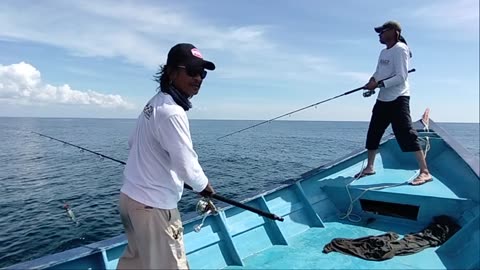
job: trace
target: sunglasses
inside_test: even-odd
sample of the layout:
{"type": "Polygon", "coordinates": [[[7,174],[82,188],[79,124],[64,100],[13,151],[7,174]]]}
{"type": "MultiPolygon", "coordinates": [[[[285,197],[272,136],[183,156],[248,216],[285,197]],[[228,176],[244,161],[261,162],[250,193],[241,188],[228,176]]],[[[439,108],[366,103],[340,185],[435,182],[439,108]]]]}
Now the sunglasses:
{"type": "Polygon", "coordinates": [[[202,78],[200,79],[204,79],[206,77],[207,73],[207,71],[205,71],[203,67],[182,66],[181,66],[178,66],[178,68],[181,68],[185,70],[187,75],[191,77],[195,77],[199,75],[202,78]]]}
{"type": "Polygon", "coordinates": [[[385,28],[387,29],[383,29],[379,34],[380,35],[390,30],[392,30],[392,28],[385,28]]]}

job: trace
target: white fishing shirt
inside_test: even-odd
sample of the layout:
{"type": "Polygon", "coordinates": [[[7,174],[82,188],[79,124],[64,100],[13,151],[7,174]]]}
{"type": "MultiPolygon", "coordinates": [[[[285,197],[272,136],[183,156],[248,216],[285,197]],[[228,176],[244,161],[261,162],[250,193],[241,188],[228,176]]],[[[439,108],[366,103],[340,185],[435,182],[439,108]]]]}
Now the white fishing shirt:
{"type": "Polygon", "coordinates": [[[143,111],[138,117],[136,127],[129,139],[129,153],[127,163],[124,170],[123,184],[121,191],[132,199],[149,206],[164,209],[175,209],[182,195],[184,182],[191,186],[196,192],[200,192],[206,187],[208,180],[198,161],[198,157],[193,148],[187,116],[183,108],[176,104],[170,95],[159,92],[148,102],[143,111]]]}
{"type": "Polygon", "coordinates": [[[401,96],[410,96],[410,89],[408,79],[408,73],[410,54],[408,46],[401,42],[397,42],[394,46],[389,49],[383,49],[380,54],[376,70],[373,76],[376,81],[384,80],[385,87],[380,88],[380,90],[377,99],[384,102],[392,101],[401,96]],[[387,78],[393,76],[391,79],[383,80],[387,78]]]}

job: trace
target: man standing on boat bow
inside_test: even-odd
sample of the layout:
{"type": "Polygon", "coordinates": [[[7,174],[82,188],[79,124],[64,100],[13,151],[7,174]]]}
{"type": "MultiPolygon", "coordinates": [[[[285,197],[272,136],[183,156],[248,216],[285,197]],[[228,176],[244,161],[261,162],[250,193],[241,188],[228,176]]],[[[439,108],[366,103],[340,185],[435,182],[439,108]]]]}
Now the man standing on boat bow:
{"type": "Polygon", "coordinates": [[[183,192],[184,182],[205,197],[215,193],[198,161],[197,155],[193,148],[186,111],[191,108],[190,98],[197,94],[207,74],[205,69],[214,70],[215,66],[212,62],[204,60],[199,50],[191,44],[182,43],[172,47],[168,54],[167,62],[155,76],[160,91],[150,99],[137,119],[136,127],[129,139],[129,153],[120,195],[120,216],[125,229],[128,244],[118,263],[118,269],[187,269],[188,265],[183,240],[183,226],[177,206],[183,192]]]}
{"type": "Polygon", "coordinates": [[[368,131],[366,143],[366,147],[368,150],[368,163],[366,168],[354,177],[358,178],[369,175],[375,174],[374,166],[374,162],[380,141],[387,127],[392,123],[392,128],[398,143],[403,152],[414,152],[418,163],[420,167],[420,174],[410,183],[413,185],[420,185],[432,180],[432,177],[429,172],[423,152],[418,141],[418,136],[416,132],[412,127],[409,104],[410,98],[410,91],[408,77],[409,60],[411,56],[410,50],[401,34],[402,29],[399,23],[390,20],[381,26],[373,28],[379,35],[379,41],[387,47],[381,51],[377,65],[376,71],[365,86],[366,89],[373,90],[378,87],[380,88],[376,103],[373,109],[368,131]],[[386,78],[390,78],[383,81],[381,81],[386,78]]]}

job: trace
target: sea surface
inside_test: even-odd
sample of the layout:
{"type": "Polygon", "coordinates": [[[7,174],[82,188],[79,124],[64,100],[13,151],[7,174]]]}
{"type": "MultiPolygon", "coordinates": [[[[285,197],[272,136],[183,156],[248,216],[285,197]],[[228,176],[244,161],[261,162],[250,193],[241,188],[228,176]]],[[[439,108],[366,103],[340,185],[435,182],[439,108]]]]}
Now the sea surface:
{"type": "MultiPolygon", "coordinates": [[[[127,139],[135,124],[133,119],[7,118],[0,118],[0,267],[36,258],[112,237],[123,233],[117,205],[122,178],[122,165],[67,145],[36,135],[32,131],[51,136],[124,161],[128,156],[127,139]],[[63,207],[66,202],[73,208],[78,224],[69,219],[63,207]]],[[[363,147],[368,126],[368,122],[333,122],[277,121],[219,140],[218,137],[259,122],[247,121],[191,120],[190,125],[195,148],[199,156],[199,160],[217,193],[233,199],[241,199],[268,189],[287,180],[298,178],[301,174],[363,147]]],[[[479,124],[439,123],[445,129],[470,152],[479,157],[479,124]]],[[[199,197],[186,190],[179,206],[183,216],[192,214],[199,197]]]]}

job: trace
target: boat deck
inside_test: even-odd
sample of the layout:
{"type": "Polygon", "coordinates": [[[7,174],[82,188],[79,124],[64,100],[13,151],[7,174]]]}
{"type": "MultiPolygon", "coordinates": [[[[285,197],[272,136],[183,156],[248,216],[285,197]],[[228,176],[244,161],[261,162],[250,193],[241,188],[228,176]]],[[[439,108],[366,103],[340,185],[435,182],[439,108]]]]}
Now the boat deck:
{"type": "Polygon", "coordinates": [[[410,224],[396,224],[392,222],[379,221],[375,221],[369,224],[368,227],[363,227],[364,223],[357,224],[346,222],[342,220],[334,220],[325,222],[325,228],[311,228],[306,231],[291,238],[288,246],[274,246],[244,259],[244,266],[230,266],[225,269],[257,269],[261,268],[272,269],[374,269],[446,269],[436,252],[437,248],[429,248],[418,253],[406,256],[397,256],[389,260],[381,261],[369,261],[336,252],[332,252],[327,254],[322,253],[323,247],[327,244],[334,238],[340,237],[347,238],[357,238],[372,235],[377,235],[389,231],[393,231],[402,235],[411,232],[416,232],[423,229],[410,224]]]}
{"type": "MultiPolygon", "coordinates": [[[[430,164],[430,170],[434,181],[418,186],[407,185],[407,182],[411,182],[418,174],[418,167],[406,168],[393,168],[383,164],[385,158],[378,155],[376,159],[376,174],[359,179],[351,183],[351,188],[367,189],[370,188],[379,188],[383,191],[402,194],[408,194],[420,196],[437,197],[451,199],[462,199],[461,192],[461,188],[456,188],[453,179],[447,179],[444,168],[438,169],[435,163],[430,164]],[[460,192],[455,193],[458,189],[460,192]],[[383,186],[386,188],[381,188],[383,186]]],[[[344,176],[348,182],[352,181],[351,177],[358,173],[362,167],[362,161],[355,165],[338,172],[337,176],[344,176]]],[[[331,176],[328,178],[333,178],[336,176],[331,176]]],[[[413,154],[411,158],[414,161],[413,154]]]]}
{"type": "Polygon", "coordinates": [[[456,199],[461,199],[461,197],[456,194],[438,178],[438,174],[432,169],[432,173],[433,181],[417,186],[413,186],[404,182],[411,181],[418,175],[418,170],[384,169],[377,169],[377,173],[374,175],[362,178],[355,181],[351,184],[352,188],[366,189],[379,187],[380,190],[387,192],[433,197],[456,199]],[[380,188],[383,186],[387,186],[384,188],[380,188]]]}

